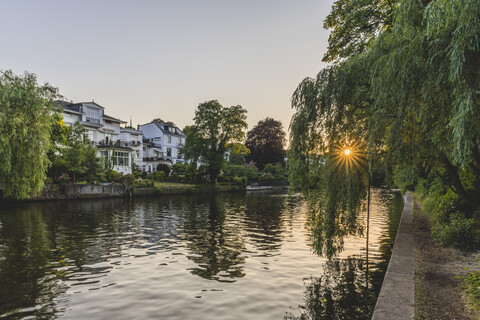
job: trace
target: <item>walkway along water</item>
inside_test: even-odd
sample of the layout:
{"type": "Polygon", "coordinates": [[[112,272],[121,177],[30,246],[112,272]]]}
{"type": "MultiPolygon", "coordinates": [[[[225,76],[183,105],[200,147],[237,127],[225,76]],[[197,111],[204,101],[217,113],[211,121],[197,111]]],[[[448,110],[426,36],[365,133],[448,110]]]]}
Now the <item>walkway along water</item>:
{"type": "Polygon", "coordinates": [[[398,229],[392,254],[372,318],[372,320],[379,320],[388,319],[392,320],[409,319],[414,319],[414,244],[413,235],[412,196],[408,191],[404,197],[404,207],[401,220],[398,229]]]}

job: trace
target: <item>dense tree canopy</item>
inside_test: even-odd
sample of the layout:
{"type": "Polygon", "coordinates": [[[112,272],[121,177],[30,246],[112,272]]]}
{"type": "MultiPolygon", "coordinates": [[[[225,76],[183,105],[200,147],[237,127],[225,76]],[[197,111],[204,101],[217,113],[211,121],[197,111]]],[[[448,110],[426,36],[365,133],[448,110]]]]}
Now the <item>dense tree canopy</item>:
{"type": "Polygon", "coordinates": [[[48,84],[39,85],[34,74],[26,73],[22,76],[15,75],[10,71],[0,72],[0,177],[5,197],[21,199],[38,194],[43,187],[47,169],[50,163],[47,154],[51,147],[50,132],[54,118],[54,112],[53,102],[58,96],[58,90],[48,84]]]}
{"type": "Polygon", "coordinates": [[[435,179],[440,180],[445,188],[451,188],[471,209],[478,206],[480,198],[480,106],[479,102],[480,74],[480,2],[472,0],[400,1],[345,1],[338,0],[324,25],[333,28],[327,60],[337,62],[320,72],[315,79],[307,78],[300,83],[292,98],[292,106],[297,110],[291,122],[291,147],[289,155],[292,184],[304,191],[314,212],[315,228],[314,236],[318,242],[317,251],[332,254],[341,249],[341,236],[358,231],[354,224],[347,223],[359,211],[366,184],[365,174],[373,163],[383,163],[393,168],[397,185],[410,187],[435,179]],[[339,151],[352,146],[356,148],[359,161],[354,161],[356,170],[344,170],[337,164],[339,151]],[[364,2],[370,2],[371,8],[363,6],[364,2]],[[343,182],[344,177],[354,184],[343,182]],[[378,27],[369,29],[365,25],[378,27]]]}
{"type": "Polygon", "coordinates": [[[285,133],[281,122],[271,118],[267,118],[260,121],[247,134],[246,147],[250,150],[250,154],[247,158],[247,161],[254,161],[254,162],[258,168],[263,169],[266,164],[271,163],[284,162],[285,153],[284,149],[286,140],[285,133]]]}
{"type": "Polygon", "coordinates": [[[246,118],[246,110],[239,106],[224,107],[216,100],[201,103],[197,108],[194,119],[195,125],[189,126],[184,129],[186,137],[186,142],[182,152],[187,160],[196,162],[199,161],[207,166],[207,171],[210,178],[210,183],[215,184],[220,173],[224,160],[224,156],[230,143],[243,141],[245,135],[244,131],[247,127],[246,118]]]}

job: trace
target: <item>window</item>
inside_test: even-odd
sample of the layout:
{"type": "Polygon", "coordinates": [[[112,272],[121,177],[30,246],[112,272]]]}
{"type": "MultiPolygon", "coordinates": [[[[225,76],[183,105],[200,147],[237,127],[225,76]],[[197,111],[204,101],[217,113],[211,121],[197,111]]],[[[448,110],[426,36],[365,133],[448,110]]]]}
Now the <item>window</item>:
{"type": "Polygon", "coordinates": [[[170,143],[171,143],[171,136],[167,136],[167,142],[170,143]]]}
{"type": "Polygon", "coordinates": [[[169,127],[169,132],[175,134],[175,128],[173,127],[169,127]]]}
{"type": "Polygon", "coordinates": [[[171,152],[172,154],[171,150],[173,150],[171,148],[167,148],[167,156],[170,157],[171,157],[171,152]]]}
{"type": "Polygon", "coordinates": [[[100,121],[101,115],[101,110],[99,110],[92,108],[87,107],[86,110],[86,121],[92,123],[100,124],[102,122],[100,121]]]}
{"type": "Polygon", "coordinates": [[[130,164],[130,156],[128,152],[123,152],[115,151],[114,153],[113,160],[113,164],[119,166],[129,166],[130,164]]]}
{"type": "Polygon", "coordinates": [[[131,141],[133,142],[137,142],[138,141],[138,137],[134,135],[131,135],[131,141]]]}
{"type": "Polygon", "coordinates": [[[177,145],[180,146],[182,145],[182,140],[183,139],[179,138],[178,139],[177,145]]]}
{"type": "Polygon", "coordinates": [[[85,142],[86,141],[93,141],[94,134],[92,130],[86,130],[84,133],[85,142]]]}
{"type": "Polygon", "coordinates": [[[138,150],[134,151],[136,152],[136,158],[140,158],[140,151],[138,150]]]}

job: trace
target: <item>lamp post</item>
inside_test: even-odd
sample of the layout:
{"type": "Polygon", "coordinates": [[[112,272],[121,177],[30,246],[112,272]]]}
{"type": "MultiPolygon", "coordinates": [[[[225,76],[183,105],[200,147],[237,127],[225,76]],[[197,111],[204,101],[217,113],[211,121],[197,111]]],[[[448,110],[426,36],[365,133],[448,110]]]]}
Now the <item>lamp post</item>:
{"type": "MultiPolygon", "coordinates": [[[[367,221],[366,242],[366,288],[368,289],[369,285],[368,284],[369,258],[369,221],[370,213],[371,191],[371,177],[372,167],[371,169],[372,164],[370,160],[368,163],[368,169],[367,171],[368,175],[367,208],[367,221]]],[[[352,150],[349,148],[345,148],[344,153],[345,157],[348,158],[352,155],[352,150]]]]}

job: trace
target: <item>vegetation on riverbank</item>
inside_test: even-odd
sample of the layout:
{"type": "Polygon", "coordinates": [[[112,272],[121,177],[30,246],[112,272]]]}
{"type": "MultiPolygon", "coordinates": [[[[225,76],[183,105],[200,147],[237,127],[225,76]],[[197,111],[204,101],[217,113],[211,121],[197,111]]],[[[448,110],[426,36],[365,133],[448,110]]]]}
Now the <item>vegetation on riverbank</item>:
{"type": "Polygon", "coordinates": [[[467,252],[451,247],[442,247],[432,236],[432,230],[435,226],[436,215],[425,207],[421,206],[417,196],[413,209],[414,219],[415,263],[415,319],[478,319],[480,315],[477,302],[466,295],[474,293],[478,294],[478,279],[469,274],[477,275],[480,270],[480,263],[476,262],[480,260],[480,251],[473,251],[467,252]],[[462,293],[462,288],[467,291],[462,293]]]}

